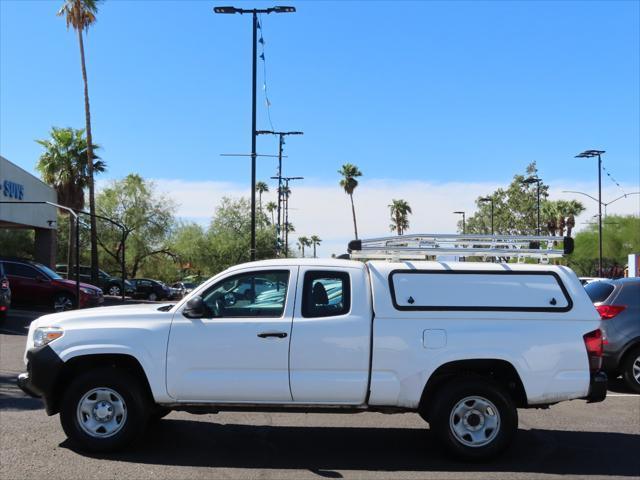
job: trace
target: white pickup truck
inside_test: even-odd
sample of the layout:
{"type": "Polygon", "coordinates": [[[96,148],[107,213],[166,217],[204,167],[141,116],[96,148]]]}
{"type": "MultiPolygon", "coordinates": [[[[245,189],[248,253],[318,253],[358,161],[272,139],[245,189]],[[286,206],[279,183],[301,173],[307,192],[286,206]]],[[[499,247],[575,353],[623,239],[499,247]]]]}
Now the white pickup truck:
{"type": "Polygon", "coordinates": [[[17,380],[23,391],[43,398],[49,416],[59,412],[64,432],[81,450],[104,451],[125,447],[143,431],[146,424],[176,410],[213,413],[224,410],[352,413],[363,412],[418,412],[445,447],[463,459],[483,459],[499,453],[510,444],[517,429],[517,408],[539,408],[570,399],[604,400],[607,378],[599,371],[603,346],[597,313],[575,274],[563,266],[486,263],[280,259],[241,264],[216,275],[177,304],[151,304],[97,308],[42,316],[30,325],[25,356],[27,371],[17,380]]]}

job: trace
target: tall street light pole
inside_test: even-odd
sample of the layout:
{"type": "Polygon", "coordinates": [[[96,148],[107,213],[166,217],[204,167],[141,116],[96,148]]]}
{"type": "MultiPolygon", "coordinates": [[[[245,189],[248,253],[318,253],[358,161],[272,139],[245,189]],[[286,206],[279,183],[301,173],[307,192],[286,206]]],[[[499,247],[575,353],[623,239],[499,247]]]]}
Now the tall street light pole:
{"type": "Polygon", "coordinates": [[[278,182],[277,220],[276,231],[276,251],[278,256],[280,256],[282,244],[281,238],[282,230],[281,223],[282,193],[282,178],[283,180],[282,171],[282,161],[283,155],[284,137],[290,135],[303,135],[303,132],[299,131],[276,132],[276,131],[259,130],[255,133],[258,135],[279,135],[279,141],[278,166],[277,177],[271,177],[273,178],[277,178],[278,182]]]}
{"type": "Polygon", "coordinates": [[[479,201],[484,203],[489,202],[491,203],[491,235],[494,235],[494,201],[493,197],[484,197],[479,199],[479,201]]]}
{"type": "Polygon", "coordinates": [[[455,211],[452,213],[462,215],[462,230],[463,236],[466,232],[466,221],[465,217],[466,213],[463,211],[455,211]]]}
{"type": "Polygon", "coordinates": [[[603,256],[602,229],[602,201],[601,174],[602,168],[601,155],[606,152],[602,150],[587,150],[575,156],[575,158],[591,158],[598,157],[598,225],[599,247],[598,276],[602,278],[603,272],[602,264],[603,256]]]}
{"type": "Polygon", "coordinates": [[[537,224],[536,233],[539,237],[541,233],[540,222],[540,185],[542,181],[539,177],[530,177],[521,182],[526,185],[536,183],[537,185],[537,224]]]}
{"type": "Polygon", "coordinates": [[[296,11],[295,7],[287,6],[279,6],[263,9],[243,9],[230,6],[214,7],[214,13],[219,14],[252,14],[253,23],[252,74],[252,115],[251,154],[251,237],[250,256],[252,261],[256,259],[256,201],[255,197],[256,173],[256,139],[257,135],[256,130],[256,98],[257,58],[257,46],[258,14],[283,13],[292,13],[296,11]]]}

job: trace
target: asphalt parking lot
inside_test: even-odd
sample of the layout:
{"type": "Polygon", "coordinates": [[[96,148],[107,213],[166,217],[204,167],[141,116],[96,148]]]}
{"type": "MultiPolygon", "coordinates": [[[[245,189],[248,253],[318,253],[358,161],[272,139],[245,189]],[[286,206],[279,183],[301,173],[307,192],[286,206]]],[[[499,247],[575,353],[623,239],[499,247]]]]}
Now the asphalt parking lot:
{"type": "Polygon", "coordinates": [[[22,356],[29,321],[43,313],[14,309],[0,329],[0,478],[94,479],[121,478],[141,479],[210,478],[440,478],[583,478],[640,477],[640,396],[628,393],[618,381],[614,381],[606,401],[594,405],[581,401],[566,402],[544,410],[520,410],[520,430],[512,448],[501,459],[485,464],[466,464],[454,462],[445,456],[434,442],[425,423],[415,414],[389,415],[366,413],[354,415],[229,413],[197,416],[174,412],[150,429],[142,441],[129,451],[112,455],[89,456],[70,450],[56,416],[47,417],[39,400],[27,397],[16,387],[15,378],[23,369],[22,356]]]}

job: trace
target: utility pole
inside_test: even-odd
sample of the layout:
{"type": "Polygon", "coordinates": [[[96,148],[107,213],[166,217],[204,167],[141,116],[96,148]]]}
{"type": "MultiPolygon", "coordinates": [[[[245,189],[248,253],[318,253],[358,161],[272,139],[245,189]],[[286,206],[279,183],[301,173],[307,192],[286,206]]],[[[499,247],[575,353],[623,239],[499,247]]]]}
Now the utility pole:
{"type": "Polygon", "coordinates": [[[219,14],[243,14],[248,13],[252,14],[253,25],[252,34],[253,41],[252,56],[252,112],[251,157],[252,161],[251,166],[251,234],[250,257],[253,262],[256,258],[256,208],[255,195],[256,173],[256,159],[257,155],[256,150],[256,113],[257,109],[256,102],[257,56],[257,46],[258,14],[283,13],[292,13],[296,11],[295,7],[287,6],[279,6],[263,9],[243,9],[230,6],[214,7],[214,13],[219,14]]]}
{"type": "Polygon", "coordinates": [[[304,179],[304,177],[282,177],[282,181],[284,181],[284,219],[284,231],[285,257],[288,257],[288,245],[289,223],[288,219],[289,203],[289,192],[289,182],[291,181],[304,179]]]}
{"type": "Polygon", "coordinates": [[[256,131],[257,135],[277,135],[279,139],[278,168],[276,177],[270,177],[278,180],[278,189],[277,214],[276,237],[276,251],[278,256],[281,256],[282,240],[281,242],[282,226],[282,218],[281,214],[282,208],[282,179],[283,181],[282,170],[283,147],[285,143],[284,137],[290,135],[303,135],[303,132],[299,131],[286,131],[288,132],[260,130],[256,131]]]}

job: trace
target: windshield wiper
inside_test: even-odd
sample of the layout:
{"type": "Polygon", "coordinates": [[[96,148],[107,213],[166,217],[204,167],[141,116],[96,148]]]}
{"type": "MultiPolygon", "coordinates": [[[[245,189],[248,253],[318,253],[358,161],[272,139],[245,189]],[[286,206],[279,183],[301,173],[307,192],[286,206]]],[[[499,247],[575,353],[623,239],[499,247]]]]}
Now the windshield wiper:
{"type": "Polygon", "coordinates": [[[174,304],[167,304],[169,305],[164,305],[160,307],[157,308],[158,311],[162,311],[164,312],[168,311],[176,305],[174,304]]]}

